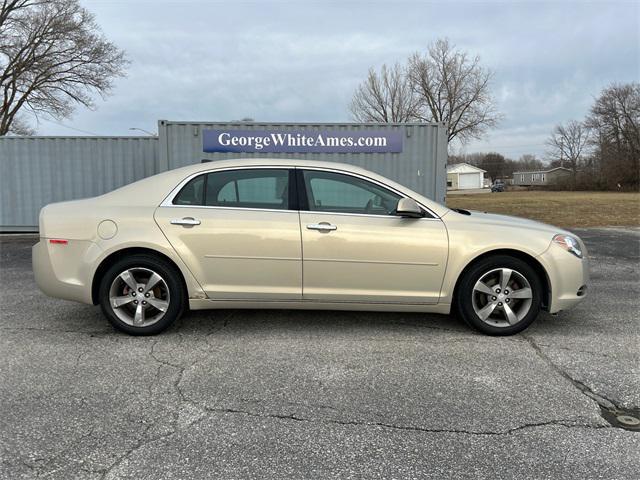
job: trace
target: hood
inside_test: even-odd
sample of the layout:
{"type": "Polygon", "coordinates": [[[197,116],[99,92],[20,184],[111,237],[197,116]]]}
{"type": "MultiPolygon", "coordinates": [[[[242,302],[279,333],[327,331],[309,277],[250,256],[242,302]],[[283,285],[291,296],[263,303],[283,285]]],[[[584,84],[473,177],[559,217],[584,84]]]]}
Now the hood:
{"type": "Polygon", "coordinates": [[[469,252],[475,252],[479,254],[485,251],[500,249],[513,249],[527,253],[534,257],[543,253],[551,244],[554,235],[561,233],[570,234],[565,230],[557,227],[532,220],[517,217],[473,211],[462,213],[450,210],[442,219],[447,229],[451,245],[462,245],[469,252]]]}
{"type": "Polygon", "coordinates": [[[507,215],[495,214],[485,212],[470,210],[468,215],[454,210],[447,214],[448,219],[450,216],[460,217],[467,222],[471,223],[504,227],[511,227],[522,228],[544,232],[548,232],[554,235],[559,233],[572,234],[566,230],[555,226],[529,219],[507,215]]]}

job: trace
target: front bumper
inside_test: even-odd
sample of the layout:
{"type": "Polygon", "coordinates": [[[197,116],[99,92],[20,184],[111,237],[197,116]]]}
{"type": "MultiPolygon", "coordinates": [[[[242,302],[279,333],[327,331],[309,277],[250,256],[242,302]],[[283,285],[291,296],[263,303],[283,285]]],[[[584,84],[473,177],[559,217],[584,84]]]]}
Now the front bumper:
{"type": "Polygon", "coordinates": [[[538,257],[546,271],[549,278],[550,290],[549,304],[548,308],[550,313],[554,313],[571,308],[585,299],[589,280],[589,265],[586,250],[581,242],[584,257],[580,259],[553,242],[547,250],[538,257]]]}
{"type": "Polygon", "coordinates": [[[52,297],[92,304],[92,275],[91,268],[101,249],[94,242],[78,240],[68,240],[68,244],[51,244],[47,238],[41,238],[39,242],[32,247],[32,265],[36,284],[44,294],[52,297]]]}

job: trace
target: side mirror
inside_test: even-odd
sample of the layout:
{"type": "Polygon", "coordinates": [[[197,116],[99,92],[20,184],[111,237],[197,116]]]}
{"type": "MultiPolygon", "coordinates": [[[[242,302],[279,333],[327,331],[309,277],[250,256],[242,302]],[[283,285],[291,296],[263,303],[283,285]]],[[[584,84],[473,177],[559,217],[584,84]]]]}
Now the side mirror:
{"type": "Polygon", "coordinates": [[[423,217],[423,211],[419,206],[413,199],[404,197],[399,200],[396,209],[396,215],[399,216],[413,218],[418,218],[423,217]]]}

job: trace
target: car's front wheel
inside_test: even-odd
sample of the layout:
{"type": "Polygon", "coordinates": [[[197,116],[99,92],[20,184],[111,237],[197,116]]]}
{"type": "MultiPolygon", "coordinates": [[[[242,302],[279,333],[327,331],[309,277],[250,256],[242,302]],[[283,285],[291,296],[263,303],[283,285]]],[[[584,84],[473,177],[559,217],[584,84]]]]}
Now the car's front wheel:
{"type": "Polygon", "coordinates": [[[542,303],[542,284],[536,271],[527,263],[521,259],[505,255],[496,255],[479,261],[466,271],[460,282],[456,295],[456,308],[461,317],[471,326],[484,333],[491,335],[511,335],[523,331],[535,320],[540,311],[542,303]]]}
{"type": "Polygon", "coordinates": [[[185,303],[185,295],[180,276],[175,267],[163,259],[150,255],[136,254],[118,261],[108,269],[101,280],[99,298],[102,311],[115,328],[133,335],[150,335],[158,333],[166,329],[182,314],[185,303]]]}

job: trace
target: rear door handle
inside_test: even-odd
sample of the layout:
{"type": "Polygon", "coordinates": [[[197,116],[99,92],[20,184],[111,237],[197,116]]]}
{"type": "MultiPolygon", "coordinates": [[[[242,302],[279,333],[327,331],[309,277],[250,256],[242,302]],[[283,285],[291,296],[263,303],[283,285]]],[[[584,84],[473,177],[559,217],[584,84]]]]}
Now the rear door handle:
{"type": "Polygon", "coordinates": [[[189,226],[193,226],[200,225],[201,221],[192,217],[183,217],[185,218],[177,219],[172,219],[170,222],[171,224],[176,225],[189,226]]]}
{"type": "Polygon", "coordinates": [[[334,231],[337,230],[337,226],[326,222],[320,222],[322,223],[313,224],[309,224],[307,225],[307,229],[312,230],[316,230],[324,232],[334,231]]]}

